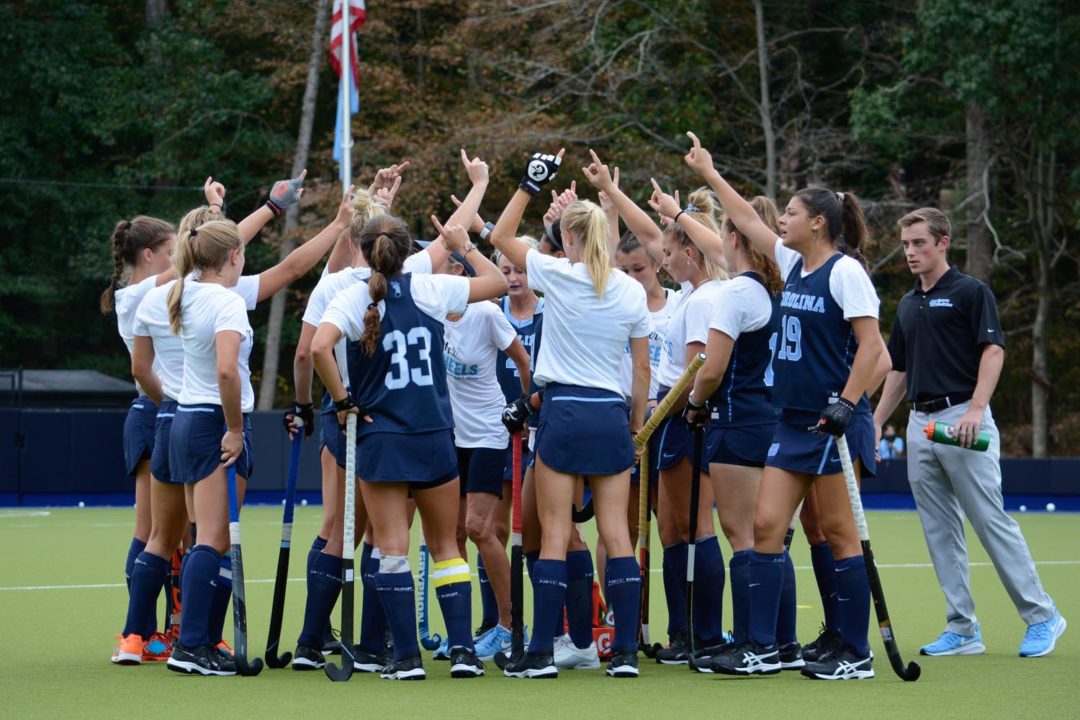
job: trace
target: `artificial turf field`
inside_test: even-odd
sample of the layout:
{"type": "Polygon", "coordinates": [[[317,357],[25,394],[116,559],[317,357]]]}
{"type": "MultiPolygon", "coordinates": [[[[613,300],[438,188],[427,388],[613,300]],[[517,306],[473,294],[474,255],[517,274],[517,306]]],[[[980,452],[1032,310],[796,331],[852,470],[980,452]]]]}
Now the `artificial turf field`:
{"type": "MultiPolygon", "coordinates": [[[[1079,717],[1080,694],[1074,685],[1080,666],[1080,517],[1070,513],[1017,515],[1048,591],[1072,626],[1049,657],[1023,660],[1015,655],[1025,629],[971,531],[972,579],[987,654],[967,657],[917,659],[918,646],[935,638],[944,627],[944,608],[915,512],[870,512],[868,519],[894,625],[905,660],[918,659],[924,670],[918,683],[902,683],[891,671],[874,624],[870,632],[877,677],[871,681],[839,683],[809,680],[793,672],[776,677],[743,679],[695,674],[682,667],[665,667],[641,657],[642,676],[636,680],[614,680],[596,672],[564,671],[555,682],[507,680],[490,664],[486,678],[451,681],[447,665],[427,660],[428,680],[421,683],[396,683],[357,673],[349,683],[332,683],[321,673],[266,669],[256,678],[200,678],[171,673],[158,663],[122,668],[109,663],[114,634],[122,627],[127,598],[121,572],[133,521],[131,508],[0,509],[0,547],[4,547],[0,578],[0,717],[77,719],[157,717],[210,718],[457,718],[482,717],[656,718],[757,717],[948,718],[1079,717]]],[[[254,506],[244,509],[243,534],[252,654],[261,654],[265,641],[280,528],[280,507],[254,506]]],[[[303,565],[308,543],[318,528],[320,507],[298,507],[283,643],[288,647],[300,630],[304,603],[303,565]]],[[[797,534],[793,549],[798,581],[800,640],[814,639],[822,614],[804,541],[797,534]]],[[[654,640],[666,623],[657,552],[653,556],[651,612],[654,640]]],[[[433,630],[444,630],[433,596],[433,630]]]]}

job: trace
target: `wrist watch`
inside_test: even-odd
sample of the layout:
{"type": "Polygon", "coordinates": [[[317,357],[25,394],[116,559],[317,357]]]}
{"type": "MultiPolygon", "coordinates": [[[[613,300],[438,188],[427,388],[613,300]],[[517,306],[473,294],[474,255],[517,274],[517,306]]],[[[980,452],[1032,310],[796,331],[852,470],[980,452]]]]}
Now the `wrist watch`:
{"type": "Polygon", "coordinates": [[[495,227],[494,223],[490,221],[484,223],[484,225],[479,234],[482,240],[487,240],[495,227]]]}

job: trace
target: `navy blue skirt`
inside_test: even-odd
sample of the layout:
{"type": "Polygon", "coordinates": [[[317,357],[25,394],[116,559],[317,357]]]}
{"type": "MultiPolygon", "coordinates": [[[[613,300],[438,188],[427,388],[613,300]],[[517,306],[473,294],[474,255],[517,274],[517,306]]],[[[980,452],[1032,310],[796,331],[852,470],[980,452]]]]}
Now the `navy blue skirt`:
{"type": "Polygon", "coordinates": [[[345,468],[345,448],[346,444],[344,431],[339,426],[333,402],[328,393],[324,392],[319,416],[317,420],[320,446],[320,453],[323,448],[328,449],[335,459],[337,464],[341,468],[345,468]]]}
{"type": "Polygon", "coordinates": [[[387,432],[368,433],[358,439],[356,467],[361,480],[368,482],[406,483],[430,487],[434,487],[458,477],[458,461],[451,430],[440,430],[431,432],[407,434],[387,432]]]}
{"type": "Polygon", "coordinates": [[[634,461],[634,450],[629,427],[626,404],[623,395],[600,389],[551,383],[545,387],[537,432],[536,454],[549,467],[561,473],[588,475],[611,475],[620,473],[630,468],[634,461]]]}
{"type": "MultiPolygon", "coordinates": [[[[693,451],[693,435],[688,426],[681,416],[681,412],[673,411],[657,429],[654,433],[654,437],[658,437],[656,452],[656,462],[659,470],[665,470],[670,469],[676,465],[684,458],[691,458],[693,451]]],[[[658,402],[662,401],[671,389],[661,385],[658,389],[658,402]]]]}
{"type": "MultiPolygon", "coordinates": [[[[785,410],[776,426],[773,438],[767,454],[766,465],[796,472],[814,475],[830,475],[842,472],[836,441],[831,435],[811,432],[807,429],[817,424],[820,414],[785,410]]],[[[875,433],[871,413],[855,413],[845,433],[853,463],[857,457],[862,461],[862,477],[873,477],[876,472],[875,445],[875,433]]]]}
{"type": "Polygon", "coordinates": [[[706,430],[704,456],[707,463],[721,464],[760,468],[764,466],[775,431],[775,423],[737,427],[709,426],[706,430]]]}
{"type": "MultiPolygon", "coordinates": [[[[225,419],[221,405],[205,404],[179,405],[174,416],[169,441],[169,460],[170,482],[185,484],[195,483],[213,473],[221,464],[221,441],[225,431],[225,419]]],[[[244,414],[243,449],[235,464],[236,475],[250,480],[253,470],[252,434],[250,417],[244,414]]]]}
{"type": "Polygon", "coordinates": [[[155,424],[158,407],[148,396],[142,395],[132,401],[123,426],[123,439],[125,462],[125,467],[129,478],[135,479],[137,465],[143,460],[151,457],[154,445],[155,424]]]}
{"type": "Polygon", "coordinates": [[[169,458],[170,438],[173,421],[178,403],[174,400],[165,399],[159,407],[155,423],[154,446],[151,458],[151,471],[154,478],[162,482],[171,482],[171,475],[169,465],[169,458]]]}

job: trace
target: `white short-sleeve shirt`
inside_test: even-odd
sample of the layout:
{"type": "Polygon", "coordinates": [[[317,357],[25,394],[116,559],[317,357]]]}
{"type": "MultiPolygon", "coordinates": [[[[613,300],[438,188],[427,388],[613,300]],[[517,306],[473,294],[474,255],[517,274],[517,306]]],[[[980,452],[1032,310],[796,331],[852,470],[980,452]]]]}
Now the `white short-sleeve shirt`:
{"type": "Polygon", "coordinates": [[[679,303],[670,315],[663,343],[659,372],[659,384],[670,388],[676,384],[686,367],[686,346],[691,343],[706,343],[709,327],[722,288],[727,281],[709,280],[694,288],[684,286],[679,303]]]}
{"type": "Polygon", "coordinates": [[[254,410],[254,395],[250,380],[249,360],[253,333],[248,320],[245,300],[231,289],[218,284],[189,280],[185,282],[181,306],[181,328],[180,337],[183,343],[184,367],[182,387],[178,400],[182,405],[205,404],[222,404],[217,378],[216,334],[225,331],[236,331],[241,337],[237,365],[241,383],[241,412],[248,413],[254,410]]]}
{"type": "MultiPolygon", "coordinates": [[[[427,315],[437,320],[443,320],[447,314],[464,312],[467,307],[470,288],[469,278],[445,275],[416,274],[411,279],[411,297],[416,306],[427,315]]],[[[364,333],[364,316],[371,301],[368,285],[361,282],[352,285],[337,294],[327,308],[320,322],[335,325],[348,340],[359,340],[364,333]]],[[[385,311],[385,301],[380,301],[377,307],[381,318],[385,311]]]]}
{"type": "Polygon", "coordinates": [[[736,339],[744,332],[751,332],[762,328],[769,324],[772,315],[773,303],[768,291],[761,283],[750,277],[739,275],[724,283],[720,289],[715,308],[709,327],[736,339]]]}
{"type": "MultiPolygon", "coordinates": [[[[130,356],[133,351],[133,342],[134,336],[132,330],[137,308],[147,293],[157,285],[157,275],[152,275],[134,284],[116,290],[114,296],[114,307],[117,317],[118,330],[130,356]]],[[[144,394],[142,389],[136,385],[139,395],[144,394]]]]}
{"type": "MultiPolygon", "coordinates": [[[[663,350],[663,342],[670,317],[677,303],[678,293],[664,287],[665,299],[663,307],[656,311],[650,311],[650,316],[652,327],[649,338],[650,382],[648,400],[656,400],[658,393],[659,366],[663,350]]],[[[633,371],[631,351],[628,343],[626,348],[622,365],[621,383],[624,396],[629,398],[632,393],[633,371]]]]}
{"type": "MultiPolygon", "coordinates": [[[[858,261],[846,255],[836,262],[830,275],[829,284],[832,297],[843,310],[845,320],[860,317],[879,318],[879,298],[867,272],[858,261]]],[[[784,246],[778,237],[774,249],[775,258],[780,270],[781,275],[785,280],[801,257],[800,253],[784,246]]],[[[804,269],[801,274],[804,277],[811,274],[804,269]]]]}
{"type": "Polygon", "coordinates": [[[499,350],[505,351],[517,337],[515,330],[497,305],[485,301],[470,304],[464,314],[457,320],[444,319],[444,357],[450,398],[453,411],[455,443],[457,447],[503,449],[508,444],[508,434],[500,419],[505,401],[496,373],[496,366],[499,350]]]}
{"type": "Polygon", "coordinates": [[[153,369],[161,382],[164,395],[170,400],[178,399],[182,389],[184,366],[184,353],[182,339],[171,332],[168,308],[168,294],[177,281],[173,280],[161,286],[156,287],[146,294],[136,311],[133,332],[133,336],[150,338],[153,342],[155,357],[153,369]]]}
{"type": "Polygon", "coordinates": [[[621,395],[620,372],[628,339],[649,337],[650,319],[645,292],[641,284],[621,272],[614,271],[609,274],[603,298],[597,295],[591,278],[584,263],[571,264],[567,259],[546,256],[535,250],[528,250],[527,270],[531,287],[545,293],[545,315],[542,340],[535,375],[537,384],[542,386],[552,382],[607,390],[621,395]]]}

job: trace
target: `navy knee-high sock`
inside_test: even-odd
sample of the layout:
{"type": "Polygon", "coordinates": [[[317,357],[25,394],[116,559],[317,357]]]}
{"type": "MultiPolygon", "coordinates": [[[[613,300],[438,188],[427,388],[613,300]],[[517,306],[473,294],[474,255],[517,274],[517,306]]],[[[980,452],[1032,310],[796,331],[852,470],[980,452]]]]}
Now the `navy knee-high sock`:
{"type": "Polygon", "coordinates": [[[307,573],[311,571],[315,560],[326,546],[328,541],[320,536],[317,535],[312,543],[307,556],[306,569],[307,573]]]}
{"type": "Polygon", "coordinates": [[[381,654],[384,648],[387,625],[386,616],[379,599],[375,578],[379,568],[380,556],[378,549],[365,542],[362,548],[360,568],[363,598],[361,615],[359,648],[375,655],[381,654]]]}
{"type": "Polygon", "coordinates": [[[129,591],[129,608],[123,634],[136,633],[146,640],[157,630],[155,609],[158,598],[172,569],[170,561],[143,550],[137,557],[133,569],[129,591]]]}
{"type": "Polygon", "coordinates": [[[473,649],[474,645],[471,628],[471,581],[469,567],[466,561],[461,557],[435,562],[435,594],[440,606],[447,629],[447,649],[458,647],[473,649]]]}
{"type": "Polygon", "coordinates": [[[746,549],[735,552],[730,559],[729,566],[732,601],[733,631],[733,640],[737,643],[746,641],[749,637],[749,624],[750,610],[749,589],[750,580],[749,565],[752,549],[746,549]]]}
{"type": "Polygon", "coordinates": [[[232,593],[232,563],[230,554],[226,553],[220,560],[219,575],[211,608],[208,629],[210,643],[215,646],[222,641],[225,623],[232,593]]]}
{"type": "Polygon", "coordinates": [[[566,566],[567,570],[567,583],[565,604],[570,636],[575,645],[580,648],[587,648],[594,642],[592,627],[593,593],[594,577],[593,560],[590,550],[567,552],[566,566]]]}
{"type": "Polygon", "coordinates": [[[781,596],[777,622],[777,640],[780,645],[797,644],[796,618],[797,610],[796,584],[794,567],[789,552],[785,550],[784,572],[781,596]]]}
{"type": "Polygon", "coordinates": [[[686,629],[687,622],[685,609],[686,605],[685,593],[688,547],[688,543],[680,542],[664,548],[662,564],[664,589],[668,610],[668,632],[669,636],[686,629]]]}
{"type": "Polygon", "coordinates": [[[871,596],[864,555],[859,555],[836,561],[836,568],[839,613],[837,619],[841,636],[844,642],[852,647],[861,658],[869,655],[868,633],[871,596]]]}
{"type": "Polygon", "coordinates": [[[811,559],[818,588],[822,603],[825,628],[834,631],[838,631],[837,618],[838,603],[837,598],[836,563],[830,546],[826,542],[818,545],[811,545],[810,550],[811,559]]]}
{"type": "Polygon", "coordinates": [[[499,615],[497,601],[489,580],[482,558],[478,552],[477,557],[477,568],[479,579],[479,586],[481,599],[482,613],[481,624],[487,626],[496,625],[499,620],[499,615]]]}
{"type": "Polygon", "coordinates": [[[723,602],[726,579],[726,570],[720,547],[716,536],[697,539],[695,554],[694,614],[695,636],[700,639],[700,647],[709,647],[723,642],[723,602]]]}
{"type": "Polygon", "coordinates": [[[555,621],[560,609],[564,604],[567,586],[567,561],[538,559],[534,564],[531,576],[534,593],[534,631],[529,646],[529,653],[552,653],[554,640],[556,632],[555,621]]]}
{"type": "Polygon", "coordinates": [[[750,638],[764,647],[776,643],[776,622],[782,589],[784,568],[784,553],[759,553],[753,550],[750,560],[750,638]]]}
{"type": "Polygon", "coordinates": [[[407,557],[382,555],[379,570],[375,577],[377,592],[392,632],[394,648],[394,660],[398,661],[419,654],[416,615],[415,586],[407,557]]]}
{"type": "Polygon", "coordinates": [[[145,549],[146,543],[138,539],[133,537],[130,543],[125,564],[125,580],[130,593],[132,576],[136,559],[145,549]]]}
{"type": "Polygon", "coordinates": [[[331,613],[341,591],[342,573],[342,558],[321,552],[316,555],[307,576],[307,597],[305,607],[303,627],[297,644],[316,649],[322,649],[324,641],[325,633],[331,613]]]}
{"type": "Polygon", "coordinates": [[[637,633],[640,616],[641,584],[640,569],[633,555],[617,558],[609,558],[606,565],[606,595],[614,611],[615,623],[615,636],[611,648],[616,652],[626,652],[637,653],[637,633]]]}
{"type": "Polygon", "coordinates": [[[188,553],[182,577],[182,589],[183,601],[179,643],[186,648],[196,648],[209,644],[208,623],[221,567],[221,555],[213,548],[207,545],[197,545],[188,553]]]}

